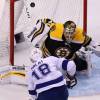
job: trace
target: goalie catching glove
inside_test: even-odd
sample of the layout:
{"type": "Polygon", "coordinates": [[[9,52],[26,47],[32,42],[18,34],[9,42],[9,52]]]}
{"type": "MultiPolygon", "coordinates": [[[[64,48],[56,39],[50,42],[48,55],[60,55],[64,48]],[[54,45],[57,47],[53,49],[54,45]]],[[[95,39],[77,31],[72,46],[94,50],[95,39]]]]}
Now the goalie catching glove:
{"type": "Polygon", "coordinates": [[[67,72],[66,77],[66,81],[67,87],[72,89],[77,83],[77,80],[74,74],[74,76],[70,76],[67,72]]]}

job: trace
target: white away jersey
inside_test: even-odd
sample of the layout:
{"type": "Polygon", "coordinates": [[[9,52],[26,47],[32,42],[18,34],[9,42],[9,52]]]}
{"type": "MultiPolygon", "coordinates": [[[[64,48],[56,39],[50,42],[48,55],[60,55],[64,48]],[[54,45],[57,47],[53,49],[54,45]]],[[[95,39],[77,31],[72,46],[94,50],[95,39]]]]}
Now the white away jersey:
{"type": "Polygon", "coordinates": [[[28,75],[27,73],[28,77],[27,75],[28,79],[28,84],[29,94],[34,95],[39,94],[41,92],[45,91],[54,87],[58,87],[63,85],[66,84],[66,83],[63,76],[62,71],[65,70],[67,71],[67,68],[68,60],[67,60],[63,58],[59,58],[51,56],[46,58],[45,58],[37,61],[37,62],[32,65],[34,66],[28,67],[28,73],[27,71],[28,75]]]}

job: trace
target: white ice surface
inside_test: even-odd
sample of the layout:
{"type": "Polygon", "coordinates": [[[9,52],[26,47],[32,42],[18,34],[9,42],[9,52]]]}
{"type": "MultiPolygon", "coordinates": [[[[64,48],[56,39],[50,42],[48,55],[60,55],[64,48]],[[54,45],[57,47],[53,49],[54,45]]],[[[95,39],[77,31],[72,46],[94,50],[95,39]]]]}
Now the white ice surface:
{"type": "Polygon", "coordinates": [[[28,96],[27,87],[23,86],[15,85],[7,84],[9,85],[5,84],[7,85],[0,85],[0,100],[28,100],[28,96]]]}

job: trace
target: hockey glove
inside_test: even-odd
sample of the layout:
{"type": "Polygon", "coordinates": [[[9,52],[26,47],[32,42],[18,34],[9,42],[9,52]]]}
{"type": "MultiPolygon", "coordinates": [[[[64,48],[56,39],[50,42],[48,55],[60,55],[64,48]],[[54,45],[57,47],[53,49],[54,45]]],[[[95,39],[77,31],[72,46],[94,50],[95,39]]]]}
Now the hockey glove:
{"type": "Polygon", "coordinates": [[[67,73],[66,77],[66,81],[67,87],[72,89],[77,83],[77,80],[74,74],[74,76],[71,76],[67,73]]]}

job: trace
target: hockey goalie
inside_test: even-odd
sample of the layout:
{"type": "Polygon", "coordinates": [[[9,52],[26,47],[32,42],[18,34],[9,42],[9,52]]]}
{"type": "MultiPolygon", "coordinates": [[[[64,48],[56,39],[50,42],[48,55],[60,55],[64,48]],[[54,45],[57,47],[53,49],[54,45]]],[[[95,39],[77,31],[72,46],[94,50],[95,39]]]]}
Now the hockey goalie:
{"type": "MultiPolygon", "coordinates": [[[[86,52],[86,48],[83,54],[88,55],[89,55],[93,52],[98,56],[100,56],[100,44],[96,42],[94,42],[92,38],[86,34],[83,33],[83,29],[79,26],[78,26],[72,21],[67,21],[64,23],[59,23],[55,22],[52,20],[48,18],[43,18],[45,19],[41,19],[37,20],[36,24],[31,30],[26,33],[28,33],[26,37],[32,44],[34,47],[38,47],[41,48],[42,52],[43,52],[43,56],[46,57],[52,55],[58,57],[63,57],[70,60],[71,59],[73,59],[76,65],[76,69],[77,71],[81,71],[88,70],[88,65],[92,65],[88,63],[91,57],[85,59],[82,58],[75,52],[79,51],[82,47],[87,48],[88,48],[88,51],[93,51],[90,53],[91,52],[86,52]],[[85,60],[87,59],[89,60],[85,60]]],[[[26,34],[25,32],[24,34],[26,34]]]]}
{"type": "Polygon", "coordinates": [[[52,55],[58,57],[63,57],[65,58],[74,60],[75,63],[77,67],[76,68],[77,71],[83,71],[88,69],[88,62],[79,56],[76,52],[80,50],[82,47],[89,48],[91,49],[88,49],[93,51],[97,56],[100,56],[99,50],[100,46],[99,43],[94,42],[92,38],[86,34],[84,34],[83,29],[79,26],[76,25],[76,23],[70,20],[65,22],[65,23],[56,22],[50,18],[42,18],[44,19],[39,19],[35,22],[37,23],[32,25],[34,26],[28,26],[24,28],[26,28],[23,32],[27,40],[29,40],[33,47],[37,47],[41,48],[42,52],[43,52],[43,56],[46,57],[52,55]]]}

